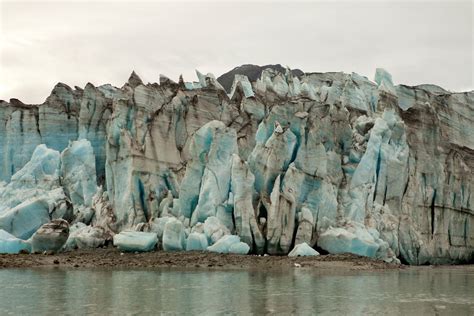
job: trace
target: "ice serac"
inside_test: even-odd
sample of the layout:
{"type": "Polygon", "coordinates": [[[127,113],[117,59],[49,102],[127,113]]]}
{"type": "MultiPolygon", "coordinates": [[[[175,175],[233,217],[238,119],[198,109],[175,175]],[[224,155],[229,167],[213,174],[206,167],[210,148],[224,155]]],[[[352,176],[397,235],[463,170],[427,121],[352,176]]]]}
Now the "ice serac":
{"type": "Polygon", "coordinates": [[[212,75],[198,72],[195,82],[187,82],[181,77],[177,83],[164,76],[156,83],[146,83],[134,72],[123,87],[85,85],[84,89],[57,84],[43,105],[27,105],[18,100],[0,101],[0,155],[0,228],[10,234],[1,240],[8,240],[15,251],[43,225],[54,219],[64,219],[73,224],[66,249],[99,246],[125,230],[154,234],[162,247],[169,250],[210,250],[228,253],[264,253],[286,255],[293,249],[298,254],[315,247],[333,253],[353,253],[394,262],[421,264],[473,262],[474,258],[474,92],[454,93],[433,85],[395,85],[391,74],[382,68],[376,70],[374,82],[355,73],[300,73],[279,66],[264,68],[248,65],[237,69],[238,75],[221,82],[212,75]]]}
{"type": "Polygon", "coordinates": [[[222,223],[226,224],[228,228],[232,228],[232,214],[225,206],[229,196],[231,175],[232,155],[237,153],[237,137],[234,129],[229,129],[223,122],[217,121],[211,121],[199,129],[193,137],[190,150],[192,156],[189,168],[187,170],[182,183],[180,193],[180,204],[182,214],[186,217],[191,218],[191,223],[204,222],[209,216],[215,216],[220,219],[222,223]]]}
{"type": "Polygon", "coordinates": [[[92,204],[92,197],[96,194],[97,188],[95,158],[93,148],[88,140],[81,140],[72,142],[61,154],[61,182],[71,202],[75,205],[82,205],[90,207],[92,204]]]}
{"type": "Polygon", "coordinates": [[[233,194],[234,219],[236,232],[240,237],[242,242],[246,243],[258,253],[262,253],[264,251],[265,243],[264,237],[257,223],[256,214],[253,204],[253,197],[255,177],[250,171],[246,162],[242,160],[238,155],[234,154],[232,162],[232,173],[231,190],[233,194]]]}

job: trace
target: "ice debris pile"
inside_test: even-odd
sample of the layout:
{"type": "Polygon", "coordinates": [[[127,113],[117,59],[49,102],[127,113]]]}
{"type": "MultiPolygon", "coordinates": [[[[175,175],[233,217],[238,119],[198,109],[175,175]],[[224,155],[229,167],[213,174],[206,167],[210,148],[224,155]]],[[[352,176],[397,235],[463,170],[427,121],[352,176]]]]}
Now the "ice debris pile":
{"type": "Polygon", "coordinates": [[[106,85],[72,89],[59,83],[42,105],[27,105],[18,100],[0,101],[0,152],[3,160],[0,169],[0,243],[0,252],[8,253],[53,251],[100,247],[111,242],[123,251],[146,251],[157,249],[168,251],[212,251],[222,253],[304,256],[322,253],[349,253],[412,264],[469,262],[474,258],[474,92],[454,93],[433,85],[407,86],[394,84],[391,75],[383,69],[377,69],[374,82],[354,73],[307,73],[297,77],[290,69],[283,73],[267,67],[256,81],[251,81],[244,75],[236,75],[230,91],[226,91],[213,75],[199,73],[197,82],[175,82],[161,75],[158,83],[146,84],[134,73],[122,88],[106,85]]]}

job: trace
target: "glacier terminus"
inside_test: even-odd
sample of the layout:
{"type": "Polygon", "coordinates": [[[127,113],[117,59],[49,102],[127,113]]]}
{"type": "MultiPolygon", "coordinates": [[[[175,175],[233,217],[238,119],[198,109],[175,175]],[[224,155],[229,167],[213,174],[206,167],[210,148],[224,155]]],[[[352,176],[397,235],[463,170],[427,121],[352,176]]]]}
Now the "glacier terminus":
{"type": "Polygon", "coordinates": [[[134,71],[121,89],[108,84],[97,87],[89,83],[83,89],[58,83],[43,104],[27,105],[16,99],[0,102],[0,253],[59,251],[99,247],[112,242],[120,251],[208,251],[221,253],[304,256],[347,253],[414,265],[471,262],[474,258],[474,92],[451,92],[434,85],[394,85],[391,75],[384,69],[376,69],[374,82],[355,73],[299,73],[266,68],[255,81],[237,73],[230,88],[223,85],[214,75],[197,72],[196,82],[185,82],[181,76],[177,83],[161,75],[158,83],[145,84],[134,71]]]}

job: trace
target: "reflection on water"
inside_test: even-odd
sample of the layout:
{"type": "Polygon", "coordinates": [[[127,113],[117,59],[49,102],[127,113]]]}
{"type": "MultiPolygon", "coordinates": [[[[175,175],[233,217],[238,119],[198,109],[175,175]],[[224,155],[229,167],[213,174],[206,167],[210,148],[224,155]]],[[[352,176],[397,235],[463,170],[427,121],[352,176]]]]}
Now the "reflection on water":
{"type": "Polygon", "coordinates": [[[157,270],[103,270],[21,269],[0,270],[0,314],[146,314],[166,313],[193,314],[237,313],[244,314],[278,313],[287,314],[414,315],[474,315],[474,267],[454,268],[417,268],[398,271],[366,272],[355,274],[325,274],[299,269],[276,272],[249,271],[157,270]]]}

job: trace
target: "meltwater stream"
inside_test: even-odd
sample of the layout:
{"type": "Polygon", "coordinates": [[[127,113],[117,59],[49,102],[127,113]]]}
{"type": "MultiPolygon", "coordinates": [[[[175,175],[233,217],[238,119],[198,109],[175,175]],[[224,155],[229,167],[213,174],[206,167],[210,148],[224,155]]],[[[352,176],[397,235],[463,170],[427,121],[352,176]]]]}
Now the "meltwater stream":
{"type": "Polygon", "coordinates": [[[62,314],[98,314],[102,315],[153,314],[258,314],[267,313],[290,314],[385,315],[474,315],[474,266],[448,268],[411,268],[393,271],[372,272],[340,272],[324,273],[299,269],[274,272],[240,270],[236,271],[186,270],[129,270],[15,269],[0,270],[0,315],[15,314],[39,315],[62,314]]]}

